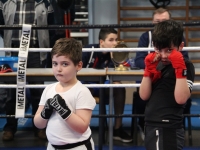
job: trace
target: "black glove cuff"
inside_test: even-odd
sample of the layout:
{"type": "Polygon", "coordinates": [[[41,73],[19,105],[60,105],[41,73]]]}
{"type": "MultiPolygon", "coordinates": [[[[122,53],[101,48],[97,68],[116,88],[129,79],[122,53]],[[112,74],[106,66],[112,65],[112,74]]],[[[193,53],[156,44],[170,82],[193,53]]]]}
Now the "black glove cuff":
{"type": "Polygon", "coordinates": [[[57,111],[64,120],[66,120],[71,114],[71,110],[67,107],[66,109],[62,108],[58,110],[57,111]]]}
{"type": "Polygon", "coordinates": [[[53,107],[49,104],[50,100],[51,99],[48,99],[45,104],[43,109],[41,113],[41,117],[44,119],[49,119],[51,116],[53,112],[53,107]]]}
{"type": "Polygon", "coordinates": [[[45,114],[45,110],[44,109],[41,113],[41,117],[44,119],[46,119],[46,120],[50,118],[50,116],[45,114]]]}

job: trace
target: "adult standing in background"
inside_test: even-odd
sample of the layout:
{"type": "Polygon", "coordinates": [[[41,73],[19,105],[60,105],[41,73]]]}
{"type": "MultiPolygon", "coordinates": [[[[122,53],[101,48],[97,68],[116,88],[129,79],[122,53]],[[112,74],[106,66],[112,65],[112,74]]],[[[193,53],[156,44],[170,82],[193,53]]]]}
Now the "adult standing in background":
{"type": "MultiPolygon", "coordinates": [[[[50,25],[54,24],[53,15],[53,10],[51,5],[48,0],[0,0],[0,25],[20,25],[24,24],[39,25],[50,25]]],[[[54,33],[50,30],[32,30],[30,41],[30,48],[50,48],[50,36],[54,33]]],[[[21,30],[3,30],[2,33],[3,33],[4,47],[20,48],[21,30]]],[[[46,66],[46,53],[42,52],[29,52],[27,62],[27,68],[40,68],[46,66]]],[[[7,118],[6,121],[7,121],[4,127],[4,131],[3,135],[2,140],[7,141],[13,140],[16,132],[17,128],[18,119],[12,118],[7,118]]],[[[16,93],[16,89],[8,89],[8,95],[6,105],[6,115],[15,115],[16,93]]],[[[31,99],[30,99],[32,106],[32,112],[33,116],[36,113],[42,92],[42,89],[30,89],[30,94],[31,99]]],[[[41,130],[37,129],[33,124],[34,131],[34,135],[42,139],[46,139],[45,129],[41,130]]],[[[18,52],[10,52],[5,54],[7,56],[18,56],[18,52]]],[[[37,82],[28,82],[31,84],[42,84],[37,82]]],[[[16,84],[16,82],[15,82],[11,84],[16,84]]]]}
{"type": "MultiPolygon", "coordinates": [[[[68,8],[69,9],[70,17],[70,22],[72,23],[74,21],[75,17],[75,0],[58,0],[60,1],[56,0],[50,0],[51,3],[54,11],[54,21],[55,25],[65,25],[64,14],[65,16],[65,10],[66,12],[68,8]],[[63,7],[62,5],[63,3],[63,7]]],[[[50,47],[54,47],[53,46],[56,40],[58,40],[58,39],[66,37],[66,30],[58,30],[58,28],[55,32],[55,33],[51,38],[51,43],[50,47]]],[[[52,62],[51,55],[52,54],[48,53],[47,58],[47,66],[45,67],[50,68],[52,67],[52,62]]]]}

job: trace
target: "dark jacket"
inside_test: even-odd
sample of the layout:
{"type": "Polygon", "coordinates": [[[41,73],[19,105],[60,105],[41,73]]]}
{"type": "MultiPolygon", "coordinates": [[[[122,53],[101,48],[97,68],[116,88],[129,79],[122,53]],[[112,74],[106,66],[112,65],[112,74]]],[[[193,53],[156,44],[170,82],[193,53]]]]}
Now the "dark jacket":
{"type": "MultiPolygon", "coordinates": [[[[145,51],[143,52],[136,52],[135,63],[136,67],[140,67],[138,68],[143,69],[145,68],[144,60],[148,53],[149,52],[145,51]]],[[[138,47],[148,47],[149,43],[149,33],[148,33],[149,31],[146,32],[141,35],[141,36],[139,40],[138,47]]],[[[184,58],[187,59],[189,59],[188,54],[188,52],[186,51],[181,51],[181,54],[182,52],[184,58]]],[[[183,37],[184,46],[186,46],[185,38],[183,37]]]]}
{"type": "MultiPolygon", "coordinates": [[[[111,59],[110,52],[108,52],[105,54],[104,54],[101,52],[93,52],[93,54],[91,60],[90,59],[92,52],[83,52],[82,57],[83,64],[83,68],[90,68],[103,69],[107,67],[112,68],[114,68],[114,65],[111,59]]],[[[92,47],[96,48],[100,48],[99,45],[100,44],[91,44],[84,47],[85,48],[92,48],[92,47]]]]}

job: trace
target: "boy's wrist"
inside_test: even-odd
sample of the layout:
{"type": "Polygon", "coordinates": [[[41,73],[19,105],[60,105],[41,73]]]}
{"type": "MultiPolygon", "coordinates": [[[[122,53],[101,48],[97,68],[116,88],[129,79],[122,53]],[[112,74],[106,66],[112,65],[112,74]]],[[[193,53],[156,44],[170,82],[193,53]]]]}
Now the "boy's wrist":
{"type": "Polygon", "coordinates": [[[147,71],[149,70],[145,68],[144,73],[144,75],[142,76],[147,77],[151,77],[152,73],[149,71],[147,71]]]}
{"type": "Polygon", "coordinates": [[[179,68],[175,69],[176,78],[186,78],[187,76],[187,69],[186,69],[179,68]]]}
{"type": "Polygon", "coordinates": [[[66,120],[70,117],[72,113],[70,109],[64,114],[60,114],[61,117],[65,120],[66,120]]]}
{"type": "Polygon", "coordinates": [[[151,73],[147,72],[146,73],[145,72],[143,76],[146,77],[151,77],[153,75],[151,73]]]}

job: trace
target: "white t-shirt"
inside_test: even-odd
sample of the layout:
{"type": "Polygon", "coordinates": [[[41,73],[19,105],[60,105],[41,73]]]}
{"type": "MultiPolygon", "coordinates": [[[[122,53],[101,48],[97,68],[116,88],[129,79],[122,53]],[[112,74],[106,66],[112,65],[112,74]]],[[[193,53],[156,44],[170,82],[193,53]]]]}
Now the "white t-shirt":
{"type": "MultiPolygon", "coordinates": [[[[93,110],[96,104],[95,100],[91,94],[91,93],[88,88],[83,85],[79,80],[72,88],[65,92],[59,93],[57,93],[55,89],[58,82],[49,85],[44,89],[39,105],[45,105],[46,100],[50,98],[53,98],[56,94],[60,94],[65,101],[70,110],[75,113],[76,109],[88,109],[93,110]]],[[[74,143],[88,139],[91,134],[91,130],[88,126],[88,129],[82,134],[79,133],[70,128],[70,127],[62,117],[55,111],[54,111],[49,120],[47,124],[46,132],[48,140],[52,145],[64,145],[70,143],[74,143]]]]}

